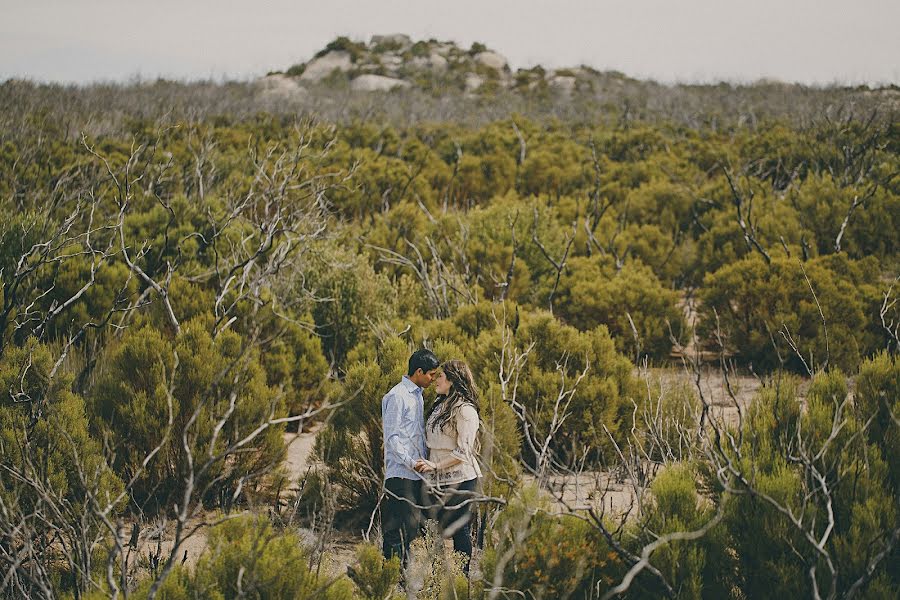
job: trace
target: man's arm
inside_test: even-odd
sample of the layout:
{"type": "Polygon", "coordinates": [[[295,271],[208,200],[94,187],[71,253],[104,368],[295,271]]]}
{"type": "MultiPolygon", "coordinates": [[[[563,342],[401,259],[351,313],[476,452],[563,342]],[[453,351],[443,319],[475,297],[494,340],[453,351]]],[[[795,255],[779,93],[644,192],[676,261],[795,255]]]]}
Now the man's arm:
{"type": "Polygon", "coordinates": [[[409,450],[409,438],[401,429],[403,406],[402,399],[393,394],[389,394],[384,398],[382,414],[385,442],[385,446],[388,452],[396,457],[410,469],[414,469],[416,462],[409,450]]]}

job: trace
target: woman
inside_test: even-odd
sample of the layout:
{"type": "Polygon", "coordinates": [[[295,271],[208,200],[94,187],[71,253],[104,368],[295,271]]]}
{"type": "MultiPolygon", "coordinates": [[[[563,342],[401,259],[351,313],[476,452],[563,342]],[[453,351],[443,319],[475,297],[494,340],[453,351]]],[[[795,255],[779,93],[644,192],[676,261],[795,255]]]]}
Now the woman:
{"type": "Polygon", "coordinates": [[[476,456],[477,435],[480,423],[478,391],[469,368],[464,361],[452,360],[445,363],[435,382],[437,400],[426,421],[425,433],[429,458],[420,471],[426,475],[431,497],[432,517],[438,521],[444,538],[452,537],[454,550],[467,556],[463,569],[467,573],[472,552],[471,526],[479,480],[482,475],[476,456]]]}

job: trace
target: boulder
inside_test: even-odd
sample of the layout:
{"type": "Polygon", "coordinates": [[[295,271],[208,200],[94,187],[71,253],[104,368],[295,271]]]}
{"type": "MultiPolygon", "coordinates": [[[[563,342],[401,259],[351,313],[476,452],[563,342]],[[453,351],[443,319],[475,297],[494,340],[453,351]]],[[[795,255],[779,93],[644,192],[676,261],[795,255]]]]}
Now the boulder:
{"type": "Polygon", "coordinates": [[[352,67],[352,61],[350,53],[343,51],[331,51],[324,55],[314,59],[309,62],[300,78],[303,81],[317,82],[323,79],[336,70],[343,72],[349,71],[352,67]]]}
{"type": "Polygon", "coordinates": [[[415,69],[430,69],[433,71],[441,73],[447,70],[447,59],[439,54],[433,52],[427,56],[417,56],[408,62],[410,66],[415,69]]]}
{"type": "Polygon", "coordinates": [[[447,59],[442,55],[436,52],[432,52],[429,56],[429,61],[431,68],[437,71],[443,71],[447,69],[448,63],[447,59]]]}
{"type": "Polygon", "coordinates": [[[478,63],[498,71],[502,71],[508,68],[508,63],[506,58],[496,52],[488,51],[484,51],[475,55],[474,60],[478,63]]]}
{"type": "Polygon", "coordinates": [[[437,72],[442,72],[446,70],[449,62],[443,56],[433,53],[428,56],[418,56],[411,59],[408,64],[415,69],[428,69],[437,72]]]}
{"type": "Polygon", "coordinates": [[[409,46],[412,44],[411,39],[408,35],[402,34],[391,34],[387,35],[372,35],[370,43],[371,46],[384,45],[399,46],[404,48],[409,46]]]}
{"type": "Polygon", "coordinates": [[[450,54],[453,49],[457,48],[456,44],[450,43],[440,43],[433,47],[433,52],[434,52],[446,58],[450,54]]]}
{"type": "Polygon", "coordinates": [[[557,89],[563,93],[569,95],[575,90],[577,79],[575,76],[561,75],[555,75],[550,78],[548,82],[553,88],[557,89]]]}
{"type": "Polygon", "coordinates": [[[387,91],[399,87],[406,87],[411,86],[409,82],[400,79],[371,74],[365,74],[357,77],[352,80],[350,85],[352,90],[369,92],[374,91],[387,91]]]}
{"type": "Polygon", "coordinates": [[[474,91],[481,87],[484,83],[484,79],[478,75],[473,73],[466,74],[465,83],[465,87],[466,91],[474,91]]]}
{"type": "Polygon", "coordinates": [[[268,98],[299,98],[307,95],[307,90],[298,83],[297,79],[281,74],[273,74],[258,79],[256,83],[259,90],[262,95],[268,98]]]}
{"type": "Polygon", "coordinates": [[[401,67],[403,63],[403,58],[395,54],[391,53],[387,53],[379,57],[382,65],[386,68],[390,70],[395,70],[401,67]]]}

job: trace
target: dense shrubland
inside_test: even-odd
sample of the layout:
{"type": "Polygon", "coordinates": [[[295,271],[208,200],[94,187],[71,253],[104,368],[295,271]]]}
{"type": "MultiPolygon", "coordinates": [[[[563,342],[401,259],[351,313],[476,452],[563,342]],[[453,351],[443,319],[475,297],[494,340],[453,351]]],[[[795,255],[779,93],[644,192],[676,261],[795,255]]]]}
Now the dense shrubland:
{"type": "MultiPolygon", "coordinates": [[[[684,119],[648,101],[637,115],[575,97],[559,104],[518,97],[510,112],[503,93],[479,99],[473,117],[460,118],[471,97],[451,106],[412,91],[347,99],[346,114],[324,109],[321,120],[261,109],[248,86],[144,85],[66,89],[10,81],[0,85],[0,462],[0,589],[7,597],[327,597],[382,597],[393,591],[398,569],[361,547],[353,584],[320,573],[324,544],[300,536],[298,526],[324,539],[335,529],[366,530],[379,499],[381,475],[380,396],[400,377],[409,350],[427,344],[441,356],[466,358],[482,389],[486,499],[478,511],[489,532],[477,593],[592,598],[622,591],[632,597],[887,596],[897,587],[900,382],[897,287],[900,216],[900,134],[890,115],[837,110],[780,112],[750,120],[708,111],[684,119]],[[681,364],[693,378],[710,358],[728,374],[746,367],[766,382],[735,424],[717,417],[701,387],[645,381],[636,366],[681,364]],[[548,476],[612,472],[642,489],[628,519],[583,505],[551,508],[548,476]],[[285,453],[282,433],[319,421],[315,466],[294,490],[279,468],[285,453]],[[180,566],[186,540],[210,526],[210,546],[195,567],[180,566]],[[162,552],[142,544],[167,526],[175,545],[162,552]],[[366,102],[393,106],[366,113],[366,102]]],[[[304,111],[348,92],[320,90],[304,111]]],[[[705,88],[690,93],[727,98],[738,91],[705,88]]],[[[799,91],[798,95],[840,100],[838,91],[799,91]]],[[[445,595],[459,581],[428,587],[445,595]]]]}

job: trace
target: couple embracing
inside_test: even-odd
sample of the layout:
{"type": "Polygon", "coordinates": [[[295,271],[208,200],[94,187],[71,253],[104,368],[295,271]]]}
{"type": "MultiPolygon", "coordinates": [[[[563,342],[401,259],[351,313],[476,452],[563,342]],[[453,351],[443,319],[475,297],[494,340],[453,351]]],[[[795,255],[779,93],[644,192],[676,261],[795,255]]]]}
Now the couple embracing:
{"type": "Polygon", "coordinates": [[[444,538],[452,538],[454,550],[468,556],[463,567],[467,573],[472,551],[471,524],[481,472],[476,456],[476,441],[480,423],[478,391],[469,368],[464,361],[451,360],[442,364],[430,350],[422,349],[410,355],[407,373],[382,399],[385,480],[382,510],[383,553],[387,559],[397,555],[406,566],[410,543],[419,533],[424,517],[436,520],[444,538]],[[423,393],[433,383],[438,397],[429,414],[425,415],[423,393]]]}

